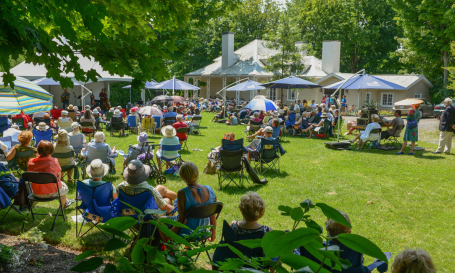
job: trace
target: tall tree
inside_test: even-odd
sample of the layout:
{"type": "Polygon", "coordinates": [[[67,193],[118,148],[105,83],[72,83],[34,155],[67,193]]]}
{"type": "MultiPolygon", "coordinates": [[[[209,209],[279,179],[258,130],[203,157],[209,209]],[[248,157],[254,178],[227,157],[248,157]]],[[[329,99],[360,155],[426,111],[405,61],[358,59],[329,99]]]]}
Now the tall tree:
{"type": "Polygon", "coordinates": [[[403,27],[405,37],[409,39],[409,44],[412,50],[420,55],[432,58],[435,56],[443,60],[443,83],[446,87],[448,76],[448,72],[447,67],[449,66],[450,54],[450,43],[455,40],[455,26],[454,22],[455,8],[455,1],[451,0],[432,1],[416,0],[389,0],[397,14],[396,19],[399,25],[403,27]]]}
{"type": "Polygon", "coordinates": [[[22,54],[27,62],[44,65],[48,71],[47,76],[59,81],[65,87],[73,87],[72,81],[60,74],[71,72],[75,73],[75,78],[82,81],[96,81],[97,74],[95,70],[83,71],[77,61],[79,56],[92,57],[107,71],[113,74],[134,76],[133,86],[137,86],[154,76],[159,78],[165,76],[167,71],[162,68],[173,52],[187,50],[189,43],[177,43],[189,35],[181,30],[192,24],[202,26],[208,20],[223,13],[224,9],[231,7],[238,0],[172,0],[164,1],[144,0],[140,1],[122,0],[100,0],[96,1],[84,0],[72,1],[50,0],[43,1],[35,0],[17,1],[0,1],[0,64],[7,72],[3,76],[4,82],[11,84],[15,77],[8,72],[11,66],[10,59],[16,60],[22,54]]]}
{"type": "Polygon", "coordinates": [[[401,37],[401,30],[393,19],[395,15],[394,11],[386,0],[345,0],[331,1],[309,0],[294,0],[292,8],[299,10],[300,18],[298,19],[302,37],[310,44],[313,50],[311,54],[321,58],[322,52],[322,42],[325,40],[341,40],[341,71],[354,73],[364,68],[371,73],[378,72],[388,67],[384,64],[384,60],[389,60],[389,53],[395,51],[398,46],[398,42],[394,39],[396,36],[401,37]]]}
{"type": "Polygon", "coordinates": [[[268,58],[267,63],[266,70],[274,73],[274,79],[278,79],[290,76],[297,73],[303,69],[304,67],[302,56],[303,49],[299,46],[296,46],[295,42],[299,41],[300,35],[299,29],[295,20],[287,13],[282,13],[279,21],[274,30],[267,34],[264,38],[269,42],[265,45],[271,49],[277,50],[278,53],[268,58]]]}

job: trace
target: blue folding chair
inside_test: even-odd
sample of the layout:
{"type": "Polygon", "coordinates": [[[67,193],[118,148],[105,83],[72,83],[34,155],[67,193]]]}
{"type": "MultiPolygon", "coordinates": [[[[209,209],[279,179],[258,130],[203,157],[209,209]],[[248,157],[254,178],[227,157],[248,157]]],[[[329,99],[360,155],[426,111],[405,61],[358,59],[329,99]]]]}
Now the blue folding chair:
{"type": "MultiPolygon", "coordinates": [[[[161,154],[160,150],[158,150],[156,156],[161,159],[160,160],[159,168],[161,171],[161,165],[163,160],[167,162],[168,162],[181,159],[181,155],[179,154],[176,156],[169,158],[165,157],[161,154]]],[[[178,145],[161,145],[161,151],[180,151],[182,148],[180,144],[176,144],[178,145]]]]}
{"type": "Polygon", "coordinates": [[[35,143],[34,147],[37,147],[39,143],[39,142],[43,140],[52,142],[52,139],[53,133],[51,129],[44,131],[40,131],[33,129],[33,134],[35,139],[35,143]]]}
{"type": "Polygon", "coordinates": [[[86,168],[93,160],[98,159],[99,159],[104,163],[109,165],[109,174],[114,173],[114,167],[109,157],[109,150],[107,146],[98,147],[88,146],[86,148],[86,153],[82,155],[83,159],[81,163],[80,163],[82,175],[82,179],[85,179],[86,173],[86,168]]]}
{"type": "Polygon", "coordinates": [[[9,124],[8,123],[8,118],[6,117],[0,117],[0,134],[4,134],[2,133],[9,128],[10,128],[9,124]]]}
{"type": "Polygon", "coordinates": [[[78,212],[84,217],[79,230],[78,227],[78,222],[76,221],[76,237],[82,237],[95,227],[100,231],[108,238],[110,237],[102,230],[96,226],[100,223],[104,223],[112,218],[110,211],[111,209],[111,199],[113,190],[111,181],[98,186],[92,187],[78,180],[76,188],[76,218],[77,220],[78,212]],[[81,235],[84,222],[90,223],[91,227],[81,235]],[[78,205],[79,200],[82,202],[78,205]]]}
{"type": "Polygon", "coordinates": [[[73,136],[69,135],[70,144],[73,148],[73,149],[77,156],[78,155],[80,154],[82,149],[84,148],[84,144],[83,141],[85,137],[83,134],[79,134],[75,136],[73,136]]]}
{"type": "MultiPolygon", "coordinates": [[[[129,216],[137,219],[138,216],[136,211],[128,206],[119,201],[122,201],[138,209],[144,213],[146,209],[152,209],[159,210],[159,208],[155,201],[153,196],[150,191],[148,191],[135,195],[128,196],[122,189],[119,189],[118,196],[118,203],[115,207],[115,217],[124,216],[129,216]]],[[[150,214],[143,219],[148,220],[152,219],[150,214]]]]}
{"type": "Polygon", "coordinates": [[[8,148],[8,151],[7,152],[11,149],[12,145],[11,147],[12,143],[12,137],[10,136],[6,136],[8,137],[0,137],[0,141],[4,143],[8,148]]]}
{"type": "Polygon", "coordinates": [[[255,165],[256,172],[259,174],[258,167],[262,168],[265,164],[265,170],[260,174],[264,174],[269,168],[279,174],[279,148],[280,150],[279,138],[275,138],[274,140],[261,139],[261,147],[259,153],[259,158],[253,158],[255,165]]]}
{"type": "Polygon", "coordinates": [[[138,132],[137,129],[138,126],[137,125],[136,116],[130,116],[130,114],[127,118],[128,129],[129,127],[130,131],[134,131],[138,132]],[[133,128],[134,130],[130,130],[133,128]]]}
{"type": "Polygon", "coordinates": [[[155,121],[156,127],[156,129],[161,129],[162,125],[162,117],[157,115],[154,115],[152,116],[155,121]]]}
{"type": "Polygon", "coordinates": [[[8,209],[6,213],[3,217],[1,221],[0,220],[0,225],[1,225],[11,209],[12,208],[21,215],[23,215],[22,214],[18,208],[13,204],[13,199],[10,198],[1,187],[0,190],[0,210],[4,209],[8,209]]]}

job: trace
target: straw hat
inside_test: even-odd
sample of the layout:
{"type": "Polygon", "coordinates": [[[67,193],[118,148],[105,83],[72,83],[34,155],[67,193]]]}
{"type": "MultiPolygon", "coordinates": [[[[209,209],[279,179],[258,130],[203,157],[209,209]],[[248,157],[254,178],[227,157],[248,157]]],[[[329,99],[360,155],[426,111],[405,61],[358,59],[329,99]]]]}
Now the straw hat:
{"type": "Polygon", "coordinates": [[[278,117],[279,115],[278,111],[273,111],[273,115],[274,117],[278,117]]]}
{"type": "Polygon", "coordinates": [[[141,183],[145,181],[149,177],[150,171],[150,166],[146,165],[144,165],[141,161],[137,160],[133,160],[128,164],[127,168],[125,168],[123,173],[125,181],[129,184],[136,185],[141,183]]]}
{"type": "Polygon", "coordinates": [[[109,166],[107,164],[101,163],[103,162],[99,159],[94,159],[86,169],[86,172],[89,177],[94,179],[103,177],[107,174],[109,170],[109,166]]]}
{"type": "Polygon", "coordinates": [[[81,125],[77,122],[73,122],[71,125],[72,130],[73,129],[81,127],[79,126],[81,125]]]}
{"type": "Polygon", "coordinates": [[[273,133],[273,128],[270,126],[268,126],[264,128],[264,132],[269,133],[273,133]]]}
{"type": "Polygon", "coordinates": [[[74,110],[74,107],[71,103],[67,108],[67,110],[74,110]]]}
{"type": "Polygon", "coordinates": [[[68,111],[64,110],[62,112],[61,110],[61,115],[64,116],[68,115],[68,111]]]}
{"type": "Polygon", "coordinates": [[[115,109],[114,114],[115,115],[120,115],[121,113],[122,112],[118,109],[115,109]]]}
{"type": "Polygon", "coordinates": [[[58,135],[57,140],[60,141],[69,141],[68,133],[65,129],[61,129],[58,131],[58,135]]]}
{"type": "Polygon", "coordinates": [[[164,127],[161,130],[162,135],[166,137],[174,137],[176,135],[176,131],[175,128],[169,125],[164,127]]]}
{"type": "Polygon", "coordinates": [[[47,126],[45,122],[40,122],[36,128],[37,128],[37,130],[41,131],[45,131],[49,129],[49,128],[48,124],[47,126]]]}
{"type": "Polygon", "coordinates": [[[90,105],[86,105],[85,108],[86,109],[90,109],[91,108],[90,105]]]}
{"type": "Polygon", "coordinates": [[[143,143],[147,142],[148,140],[148,134],[145,132],[141,132],[137,137],[137,141],[142,144],[143,143]]]}
{"type": "Polygon", "coordinates": [[[326,113],[322,113],[321,118],[327,118],[327,114],[326,113]]]}

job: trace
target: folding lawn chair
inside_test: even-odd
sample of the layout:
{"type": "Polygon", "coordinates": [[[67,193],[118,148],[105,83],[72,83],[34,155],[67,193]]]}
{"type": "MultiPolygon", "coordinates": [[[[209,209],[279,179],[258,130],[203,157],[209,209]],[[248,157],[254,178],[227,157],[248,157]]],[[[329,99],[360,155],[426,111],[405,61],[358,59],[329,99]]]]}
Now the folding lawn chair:
{"type": "Polygon", "coordinates": [[[93,128],[94,124],[91,122],[80,122],[81,127],[82,127],[81,131],[84,136],[88,136],[89,137],[89,141],[91,141],[91,138],[94,133],[95,133],[95,129],[93,128]]]}
{"type": "Polygon", "coordinates": [[[83,134],[79,134],[74,136],[68,135],[70,141],[70,145],[74,148],[73,149],[77,156],[78,155],[80,154],[82,149],[84,148],[84,144],[83,139],[84,141],[85,137],[83,134]]]}
{"type": "Polygon", "coordinates": [[[166,117],[164,121],[164,125],[166,126],[169,125],[173,125],[176,121],[176,117],[166,117]]]}
{"type": "Polygon", "coordinates": [[[249,124],[242,124],[245,126],[245,130],[244,133],[248,134],[246,135],[251,135],[257,132],[262,126],[262,121],[260,121],[256,122],[251,120],[249,124]]]}
{"type": "Polygon", "coordinates": [[[397,148],[397,144],[398,146],[402,146],[402,145],[399,140],[401,133],[404,128],[404,125],[400,125],[402,126],[397,127],[395,131],[390,134],[390,130],[389,133],[389,137],[384,139],[385,145],[390,148],[397,148]]]}
{"type": "Polygon", "coordinates": [[[112,163],[109,156],[109,150],[107,146],[98,147],[88,146],[87,145],[85,154],[82,154],[82,160],[80,164],[82,175],[82,179],[85,179],[86,175],[86,168],[92,161],[96,159],[100,159],[103,163],[108,164],[109,168],[109,173],[107,174],[111,174],[115,173],[112,163]]]}
{"type": "Polygon", "coordinates": [[[243,177],[244,167],[242,164],[242,158],[244,153],[243,149],[241,149],[236,151],[220,150],[219,165],[217,168],[218,180],[221,191],[222,185],[224,181],[228,180],[227,187],[231,183],[233,183],[240,188],[243,186],[242,181],[243,177]],[[234,179],[238,177],[240,178],[240,185],[236,183],[234,179]]]}
{"type": "Polygon", "coordinates": [[[155,131],[156,125],[155,120],[152,118],[144,118],[142,121],[141,126],[142,124],[142,131],[147,132],[150,130],[154,133],[152,134],[155,135],[155,131]]]}
{"type": "Polygon", "coordinates": [[[0,210],[7,209],[8,209],[4,216],[3,217],[0,221],[0,226],[3,222],[3,221],[6,217],[12,208],[18,213],[22,216],[22,212],[13,204],[13,200],[15,199],[11,199],[5,192],[1,187],[0,189],[0,210]]]}
{"type": "Polygon", "coordinates": [[[8,148],[8,149],[7,153],[10,150],[12,146],[11,147],[12,143],[12,138],[11,136],[7,136],[5,137],[0,137],[0,141],[4,143],[8,148]]]}
{"type": "Polygon", "coordinates": [[[373,140],[367,139],[363,144],[360,150],[362,150],[365,148],[367,148],[369,152],[370,151],[373,149],[377,149],[380,150],[379,148],[380,142],[381,128],[376,128],[378,129],[372,129],[370,133],[371,134],[379,134],[379,136],[377,140],[373,140]]]}
{"type": "Polygon", "coordinates": [[[183,140],[179,140],[181,139],[178,140],[182,142],[182,148],[183,150],[186,146],[187,152],[188,150],[187,142],[188,138],[188,135],[190,131],[190,128],[186,127],[181,127],[176,130],[177,133],[185,133],[187,138],[183,140]]]}
{"type": "MultiPolygon", "coordinates": [[[[216,219],[218,219],[219,215],[221,212],[223,208],[223,203],[221,202],[217,202],[209,204],[197,205],[190,207],[186,213],[185,214],[185,221],[188,219],[203,219],[208,218],[214,215],[216,215],[216,219]]],[[[210,235],[206,235],[206,236],[195,238],[192,240],[199,242],[201,242],[204,248],[206,247],[206,241],[212,236],[210,235]]],[[[212,261],[209,254],[207,248],[206,251],[205,251],[210,262],[212,262],[212,261]]],[[[196,262],[201,252],[198,252],[198,253],[195,260],[196,262]]]]}
{"type": "Polygon", "coordinates": [[[331,124],[329,120],[327,119],[325,119],[323,123],[323,126],[320,127],[318,131],[314,130],[314,136],[319,139],[325,139],[327,136],[328,135],[331,124]]]}
{"type": "Polygon", "coordinates": [[[21,173],[27,171],[27,167],[23,167],[18,165],[18,158],[25,158],[33,157],[34,155],[34,151],[31,147],[29,150],[25,151],[16,151],[16,153],[13,159],[9,161],[7,167],[16,174],[16,177],[19,177],[23,174],[21,173]]]}
{"type": "Polygon", "coordinates": [[[22,131],[26,129],[24,126],[24,123],[22,118],[16,119],[13,118],[12,121],[12,123],[18,125],[20,130],[22,130],[22,131]]]}
{"type": "Polygon", "coordinates": [[[51,124],[51,120],[50,118],[46,119],[40,118],[34,118],[34,125],[37,126],[40,122],[44,122],[45,124],[51,128],[52,128],[51,124]]]}
{"type": "Polygon", "coordinates": [[[193,130],[193,135],[196,131],[199,135],[202,135],[202,130],[201,132],[200,126],[202,118],[203,117],[194,117],[192,118],[193,130]]]}
{"type": "Polygon", "coordinates": [[[151,117],[154,119],[155,123],[156,124],[155,129],[161,129],[162,127],[163,120],[162,116],[154,115],[151,117]]]}
{"type": "Polygon", "coordinates": [[[8,124],[8,117],[0,117],[0,134],[4,134],[2,133],[10,127],[8,124]]]}
{"type": "Polygon", "coordinates": [[[259,153],[259,157],[255,159],[252,159],[255,165],[255,169],[257,173],[259,173],[258,168],[260,165],[261,171],[265,164],[266,169],[260,173],[264,174],[269,168],[279,174],[279,158],[280,160],[279,153],[279,139],[277,138],[273,140],[261,139],[261,147],[259,153]]]}
{"type": "Polygon", "coordinates": [[[136,116],[129,116],[131,115],[127,116],[127,122],[128,128],[129,130],[134,132],[135,130],[138,134],[138,125],[136,120],[136,116]],[[134,130],[132,130],[133,128],[134,130]]]}
{"type": "Polygon", "coordinates": [[[71,124],[73,124],[69,121],[60,121],[57,123],[58,129],[65,129],[68,133],[73,131],[72,130],[71,124]]]}
{"type": "Polygon", "coordinates": [[[116,132],[120,132],[123,136],[125,133],[125,129],[126,125],[123,121],[123,118],[121,117],[112,117],[111,119],[110,128],[110,132],[112,137],[115,131],[116,132]]]}
{"type": "Polygon", "coordinates": [[[112,218],[110,211],[111,209],[111,199],[113,190],[112,183],[108,182],[95,187],[92,187],[80,181],[77,181],[76,192],[76,220],[78,215],[78,212],[84,217],[79,230],[77,226],[78,222],[76,221],[76,237],[82,237],[95,227],[100,231],[108,238],[110,237],[96,225],[100,223],[104,223],[112,218]],[[91,227],[81,235],[84,222],[90,223],[91,227]],[[78,201],[82,202],[78,206],[78,201]]]}
{"type": "Polygon", "coordinates": [[[49,129],[45,131],[40,131],[33,129],[33,133],[35,141],[34,147],[37,147],[40,141],[45,140],[43,141],[48,141],[53,142],[52,136],[53,138],[53,133],[52,129],[49,129]]]}
{"type": "MultiPolygon", "coordinates": [[[[180,151],[182,148],[180,144],[176,145],[161,145],[161,150],[158,150],[156,155],[158,159],[159,157],[160,159],[160,163],[159,170],[161,170],[161,166],[163,163],[163,161],[167,162],[176,161],[177,165],[180,165],[181,161],[181,156],[179,153],[177,156],[169,158],[162,156],[161,152],[166,151],[180,151]]],[[[157,177],[156,182],[158,184],[163,184],[166,182],[166,178],[164,176],[161,176],[157,177]]]]}
{"type": "MultiPolygon", "coordinates": [[[[73,170],[73,184],[78,178],[79,180],[79,173],[78,164],[73,164],[75,165],[71,165],[61,166],[62,171],[61,172],[62,174],[61,181],[64,181],[68,186],[69,184],[68,183],[70,179],[69,175],[69,171],[73,170]]],[[[53,153],[52,156],[54,158],[61,159],[74,158],[75,161],[76,159],[76,155],[74,151],[68,151],[70,152],[62,153],[53,153]]]]}
{"type": "Polygon", "coordinates": [[[24,220],[23,227],[22,229],[24,230],[26,220],[27,220],[29,213],[31,213],[33,221],[35,220],[34,215],[49,215],[49,213],[33,213],[33,204],[36,202],[51,202],[58,199],[59,206],[52,225],[51,232],[54,228],[57,217],[62,216],[64,221],[66,220],[64,209],[61,199],[60,193],[57,189],[59,188],[58,183],[58,179],[54,174],[50,173],[28,172],[24,172],[22,176],[23,181],[33,184],[55,184],[55,188],[58,192],[58,196],[54,197],[46,198],[37,198],[32,192],[28,197],[30,204],[30,208],[24,220]],[[59,214],[61,210],[62,214],[59,214]]]}

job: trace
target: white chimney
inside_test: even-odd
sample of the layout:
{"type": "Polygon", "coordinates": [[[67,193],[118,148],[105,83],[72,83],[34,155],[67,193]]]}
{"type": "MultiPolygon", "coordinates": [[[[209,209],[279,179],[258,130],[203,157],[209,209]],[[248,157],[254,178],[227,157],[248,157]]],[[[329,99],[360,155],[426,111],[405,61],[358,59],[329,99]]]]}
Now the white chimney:
{"type": "MultiPolygon", "coordinates": [[[[307,45],[308,43],[304,41],[297,41],[296,43],[295,41],[295,46],[299,48],[300,50],[303,45],[307,45]]],[[[306,47],[304,50],[303,48],[302,54],[303,56],[307,56],[308,50],[306,47]]]]}
{"type": "Polygon", "coordinates": [[[340,71],[340,58],[341,42],[336,40],[337,41],[323,41],[322,56],[322,70],[329,74],[332,73],[336,73],[340,71]]]}
{"type": "Polygon", "coordinates": [[[223,32],[222,35],[222,69],[226,69],[228,68],[234,64],[234,32],[223,32]]]}

